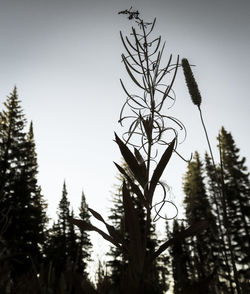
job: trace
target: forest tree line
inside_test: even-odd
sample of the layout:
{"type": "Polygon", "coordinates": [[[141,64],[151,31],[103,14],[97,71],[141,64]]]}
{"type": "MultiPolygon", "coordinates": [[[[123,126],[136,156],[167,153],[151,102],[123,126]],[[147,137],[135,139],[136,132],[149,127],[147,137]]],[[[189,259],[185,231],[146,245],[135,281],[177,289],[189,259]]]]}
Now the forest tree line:
{"type": "MultiPolygon", "coordinates": [[[[47,205],[38,182],[38,163],[32,122],[28,125],[15,87],[13,92],[8,96],[0,113],[0,293],[71,293],[121,293],[122,282],[128,263],[128,258],[119,248],[111,247],[108,254],[106,268],[98,267],[96,282],[91,281],[87,266],[90,261],[92,244],[88,232],[80,231],[69,221],[70,217],[77,217],[89,222],[90,216],[85,196],[83,192],[77,215],[70,207],[66,183],[63,184],[61,199],[58,205],[57,218],[51,227],[48,226],[47,205]]],[[[166,239],[183,231],[186,226],[200,220],[207,220],[209,224],[208,228],[196,236],[187,238],[175,244],[151,265],[146,278],[148,294],[164,294],[172,284],[173,294],[200,293],[201,286],[204,293],[236,293],[236,278],[243,294],[250,293],[250,184],[245,157],[241,157],[240,151],[230,133],[223,126],[219,132],[221,157],[224,167],[214,165],[209,155],[206,153],[203,160],[201,155],[195,152],[193,158],[188,164],[183,184],[185,213],[183,220],[166,221],[166,239]],[[219,194],[218,178],[218,174],[223,176],[223,195],[219,194]],[[225,208],[227,217],[223,217],[225,208]]],[[[112,197],[113,205],[110,210],[109,222],[126,236],[126,227],[119,184],[112,197]]],[[[154,252],[159,243],[154,222],[147,240],[147,250],[154,252]]],[[[141,231],[145,228],[145,209],[133,194],[133,202],[140,221],[141,231]]],[[[123,175],[119,175],[120,182],[124,181],[123,175]]],[[[124,162],[123,168],[128,168],[124,162]]]]}

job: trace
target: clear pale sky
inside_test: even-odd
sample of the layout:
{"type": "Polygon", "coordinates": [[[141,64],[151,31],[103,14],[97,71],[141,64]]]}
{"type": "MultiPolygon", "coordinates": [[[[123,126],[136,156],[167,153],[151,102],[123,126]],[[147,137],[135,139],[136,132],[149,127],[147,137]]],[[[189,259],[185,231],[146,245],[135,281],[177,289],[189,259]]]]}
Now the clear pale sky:
{"type": "MultiPolygon", "coordinates": [[[[246,0],[233,1],[229,0],[156,0],[152,1],[96,0],[87,1],[81,0],[0,0],[0,106],[16,84],[27,119],[33,120],[39,166],[39,182],[49,206],[49,217],[55,217],[64,179],[67,185],[69,200],[75,209],[79,206],[82,188],[84,190],[89,206],[107,216],[116,172],[113,161],[120,162],[118,148],[113,141],[115,130],[119,135],[124,131],[118,124],[119,112],[126,97],[120,86],[119,77],[127,79],[120,56],[123,51],[119,35],[120,30],[127,34],[132,23],[123,16],[117,15],[118,11],[133,7],[141,12],[141,16],[146,20],[157,18],[155,34],[160,33],[166,42],[165,56],[173,55],[188,58],[191,63],[196,65],[194,72],[203,98],[202,107],[215,154],[217,153],[215,139],[222,124],[231,132],[243,156],[250,160],[249,118],[250,112],[250,99],[249,95],[250,77],[249,71],[250,65],[250,2],[246,0]]],[[[182,121],[185,125],[188,132],[186,141],[179,146],[179,152],[188,159],[193,151],[197,150],[203,155],[207,148],[197,109],[191,102],[186,88],[182,71],[180,70],[174,87],[177,97],[176,105],[168,112],[182,121]]],[[[174,154],[163,179],[172,187],[173,197],[179,206],[182,199],[182,178],[187,166],[174,154]]],[[[98,239],[100,253],[103,245],[102,241],[98,239]]],[[[133,91],[133,86],[131,82],[128,86],[133,91]]]]}

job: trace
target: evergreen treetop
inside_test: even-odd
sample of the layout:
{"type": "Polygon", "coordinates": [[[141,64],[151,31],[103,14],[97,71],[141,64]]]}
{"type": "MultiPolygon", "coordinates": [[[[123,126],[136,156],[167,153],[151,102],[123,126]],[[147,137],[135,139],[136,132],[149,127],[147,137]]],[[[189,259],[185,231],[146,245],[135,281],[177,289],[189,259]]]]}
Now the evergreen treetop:
{"type": "Polygon", "coordinates": [[[8,211],[8,225],[3,237],[10,251],[14,258],[9,261],[15,268],[16,275],[23,272],[25,268],[32,268],[32,263],[38,265],[42,258],[42,249],[45,239],[45,230],[47,221],[46,214],[46,205],[37,182],[38,167],[32,123],[27,134],[25,130],[26,120],[21,106],[21,102],[18,98],[16,86],[4,104],[5,109],[0,114],[1,119],[0,132],[0,189],[1,193],[0,204],[0,211],[4,213],[8,211]]]}

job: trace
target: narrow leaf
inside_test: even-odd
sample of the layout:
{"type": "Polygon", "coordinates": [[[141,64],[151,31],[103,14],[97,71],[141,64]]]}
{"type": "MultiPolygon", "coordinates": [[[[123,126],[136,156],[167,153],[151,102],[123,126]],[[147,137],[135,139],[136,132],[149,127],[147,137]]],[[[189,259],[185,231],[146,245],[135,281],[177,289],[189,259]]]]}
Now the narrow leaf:
{"type": "MultiPolygon", "coordinates": [[[[126,44],[122,34],[120,30],[120,36],[123,44],[125,48],[129,55],[135,63],[139,66],[140,66],[138,62],[136,60],[133,55],[128,48],[126,44]]],[[[127,37],[126,38],[126,39],[131,48],[136,51],[136,47],[135,49],[129,41],[127,37]]]]}
{"type": "Polygon", "coordinates": [[[103,218],[99,213],[94,210],[90,208],[88,208],[88,209],[95,218],[104,223],[105,223],[104,219],[103,218]]]}
{"type": "Polygon", "coordinates": [[[125,61],[126,59],[126,64],[134,71],[138,74],[142,75],[141,74],[143,73],[139,71],[134,67],[133,67],[129,61],[127,59],[124,54],[122,54],[122,58],[125,63],[124,59],[125,61]]]}
{"type": "Polygon", "coordinates": [[[199,222],[192,225],[186,229],[181,232],[177,233],[176,234],[173,238],[170,239],[160,246],[156,252],[151,256],[151,261],[152,261],[168,248],[168,247],[181,241],[185,239],[186,238],[196,235],[200,233],[208,227],[208,221],[204,220],[203,221],[199,221],[199,222]]]}
{"type": "Polygon", "coordinates": [[[140,85],[140,84],[134,76],[130,70],[128,64],[127,66],[127,61],[125,57],[123,57],[123,60],[127,71],[130,77],[135,84],[140,88],[144,90],[145,90],[143,86],[140,85]]]}
{"type": "Polygon", "coordinates": [[[110,235],[111,236],[119,243],[123,245],[123,247],[127,252],[128,250],[127,242],[124,239],[124,238],[120,232],[116,230],[113,226],[106,224],[107,229],[110,235]]]}
{"type": "Polygon", "coordinates": [[[143,203],[146,208],[148,207],[148,204],[139,187],[134,182],[131,178],[126,172],[123,168],[116,163],[114,161],[114,163],[118,169],[121,174],[124,175],[129,184],[131,188],[131,191],[137,195],[143,203]]]}
{"type": "Polygon", "coordinates": [[[138,163],[132,152],[129,149],[117,135],[115,133],[115,140],[119,147],[121,152],[124,159],[128,165],[128,166],[132,172],[135,178],[139,183],[142,186],[143,190],[145,186],[147,181],[143,171],[143,169],[138,163]]]}
{"type": "Polygon", "coordinates": [[[146,177],[146,165],[144,159],[140,153],[135,147],[134,149],[134,153],[136,158],[138,162],[141,167],[144,174],[145,179],[146,177]]]}
{"type": "Polygon", "coordinates": [[[163,154],[156,168],[155,169],[150,182],[149,194],[148,194],[150,199],[148,200],[152,201],[153,194],[157,184],[163,172],[171,157],[175,143],[175,138],[170,144],[166,150],[163,154]]]}
{"type": "Polygon", "coordinates": [[[121,234],[112,226],[106,223],[102,216],[97,212],[94,210],[90,208],[88,208],[88,209],[94,217],[103,223],[104,223],[110,235],[119,243],[124,244],[124,240],[121,234]]]}
{"type": "Polygon", "coordinates": [[[69,217],[69,221],[80,228],[80,230],[85,231],[95,231],[101,235],[104,239],[110,242],[115,245],[115,246],[120,247],[120,244],[113,238],[98,228],[87,222],[83,220],[76,219],[71,217],[69,217]]]}

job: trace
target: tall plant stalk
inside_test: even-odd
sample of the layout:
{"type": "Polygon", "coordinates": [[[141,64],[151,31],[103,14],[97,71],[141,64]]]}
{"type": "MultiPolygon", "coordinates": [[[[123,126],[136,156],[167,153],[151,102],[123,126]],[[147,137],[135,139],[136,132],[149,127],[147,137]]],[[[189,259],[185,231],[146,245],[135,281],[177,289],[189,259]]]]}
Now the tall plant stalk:
{"type": "MultiPolygon", "coordinates": [[[[234,280],[236,287],[237,294],[241,294],[238,272],[237,271],[236,264],[231,241],[230,228],[228,220],[226,199],[225,196],[225,191],[223,171],[223,165],[221,153],[220,143],[219,142],[220,156],[220,176],[215,173],[217,189],[219,193],[215,191],[213,199],[216,206],[217,217],[219,225],[218,228],[225,249],[226,243],[223,236],[224,236],[222,229],[222,224],[220,216],[221,215],[217,197],[221,200],[222,206],[222,218],[226,233],[227,244],[228,244],[233,271],[234,280]]],[[[200,106],[202,101],[201,95],[194,77],[188,60],[185,57],[182,61],[182,65],[186,82],[191,98],[192,102],[198,107],[199,112],[201,121],[205,135],[213,165],[215,171],[217,170],[211,146],[206,126],[203,118],[202,111],[200,106]]],[[[231,277],[231,272],[229,264],[227,252],[222,248],[221,244],[219,244],[221,252],[223,252],[225,259],[229,277],[230,277],[230,286],[232,294],[234,293],[231,277]]]]}
{"type": "Polygon", "coordinates": [[[161,43],[161,37],[152,38],[152,32],[155,26],[156,18],[152,23],[144,22],[139,16],[139,12],[130,10],[119,12],[126,15],[138,25],[139,31],[132,27],[130,38],[120,33],[121,38],[126,54],[122,54],[122,60],[128,75],[140,93],[131,94],[121,79],[120,81],[127,98],[121,110],[119,122],[122,126],[128,122],[128,129],[122,134],[122,139],[115,134],[115,140],[126,163],[133,177],[122,167],[115,162],[116,166],[125,179],[122,186],[122,195],[125,218],[126,236],[105,221],[101,215],[93,209],[88,208],[92,215],[106,226],[108,233],[82,220],[71,218],[71,221],[81,229],[95,231],[115,246],[120,247],[129,260],[128,270],[123,279],[122,293],[131,293],[135,294],[144,293],[147,273],[155,259],[170,246],[190,236],[197,234],[207,227],[207,221],[195,223],[164,243],[154,252],[148,252],[146,247],[151,225],[152,210],[155,206],[153,200],[156,188],[162,186],[163,192],[161,207],[167,202],[165,188],[161,181],[161,177],[174,151],[177,153],[176,148],[178,140],[178,129],[185,131],[185,128],[178,119],[166,115],[168,107],[175,101],[175,95],[172,89],[179,65],[179,55],[172,64],[172,55],[170,55],[167,65],[162,67],[161,62],[165,45],[161,43]],[[140,222],[131,196],[137,197],[146,211],[146,224],[144,230],[141,230],[140,222]],[[165,150],[159,159],[159,144],[165,146],[165,150]],[[152,169],[152,162],[156,162],[156,168],[152,169]],[[167,138],[170,133],[171,139],[167,138]],[[134,153],[130,150],[132,146],[134,153]]]}

